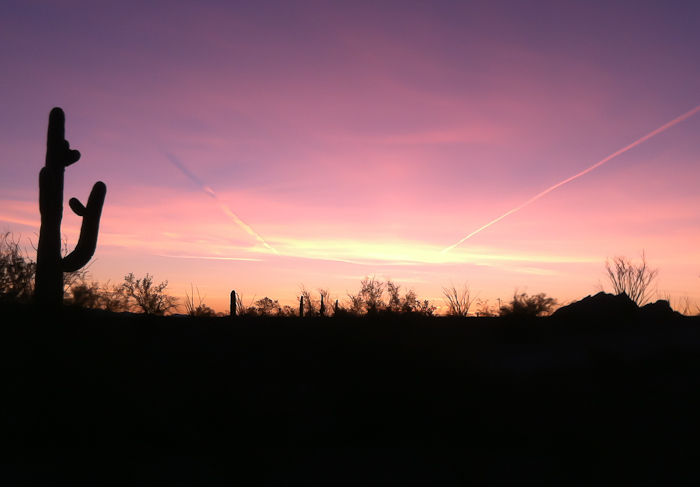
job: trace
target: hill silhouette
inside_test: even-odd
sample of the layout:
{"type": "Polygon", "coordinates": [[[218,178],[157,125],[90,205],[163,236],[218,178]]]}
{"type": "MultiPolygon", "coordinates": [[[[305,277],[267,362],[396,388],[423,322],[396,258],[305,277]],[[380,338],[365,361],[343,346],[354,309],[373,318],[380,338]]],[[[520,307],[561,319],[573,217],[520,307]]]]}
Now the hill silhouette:
{"type": "MultiPolygon", "coordinates": [[[[331,318],[201,318],[106,312],[76,308],[50,314],[29,306],[1,304],[0,367],[4,398],[0,408],[3,441],[0,468],[2,485],[231,485],[376,485],[553,484],[592,483],[603,485],[659,483],[686,484],[698,481],[694,447],[699,433],[700,319],[676,316],[671,319],[635,316],[614,326],[577,326],[579,321],[559,316],[531,319],[455,318],[397,315],[331,318]]],[[[589,303],[610,299],[601,295],[589,303]]]]}
{"type": "Polygon", "coordinates": [[[552,316],[556,318],[588,322],[594,321],[615,322],[635,320],[672,320],[681,316],[678,312],[674,311],[666,300],[662,300],[639,307],[635,302],[624,293],[616,295],[600,292],[593,296],[588,296],[578,301],[562,307],[555,311],[552,316]]]}

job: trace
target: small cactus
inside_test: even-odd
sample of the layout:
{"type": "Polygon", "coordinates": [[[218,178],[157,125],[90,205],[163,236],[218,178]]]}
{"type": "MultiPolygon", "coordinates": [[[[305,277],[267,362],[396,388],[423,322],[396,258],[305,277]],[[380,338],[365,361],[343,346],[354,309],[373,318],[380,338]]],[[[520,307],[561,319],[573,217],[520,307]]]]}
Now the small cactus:
{"type": "Polygon", "coordinates": [[[304,316],[304,297],[303,294],[300,298],[299,313],[299,315],[302,319],[304,316]]]}
{"type": "Polygon", "coordinates": [[[54,308],[62,304],[64,289],[63,273],[76,271],[86,265],[95,253],[96,248],[101,214],[106,194],[106,184],[98,181],[93,187],[85,206],[77,198],[71,198],[69,205],[74,212],[83,218],[78,242],[73,252],[62,258],[61,253],[61,226],[63,211],[64,176],[65,168],[80,160],[80,151],[71,150],[69,144],[65,139],[65,116],[63,110],[59,107],[52,109],[49,118],[45,167],[40,171],[39,184],[39,200],[41,223],[37,254],[35,300],[38,304],[54,308]]]}
{"type": "Polygon", "coordinates": [[[232,290],[230,294],[230,316],[232,317],[236,317],[237,315],[237,302],[236,291],[232,290]]]}
{"type": "Polygon", "coordinates": [[[325,309],[324,296],[322,293],[320,296],[320,316],[325,316],[325,309]]]}

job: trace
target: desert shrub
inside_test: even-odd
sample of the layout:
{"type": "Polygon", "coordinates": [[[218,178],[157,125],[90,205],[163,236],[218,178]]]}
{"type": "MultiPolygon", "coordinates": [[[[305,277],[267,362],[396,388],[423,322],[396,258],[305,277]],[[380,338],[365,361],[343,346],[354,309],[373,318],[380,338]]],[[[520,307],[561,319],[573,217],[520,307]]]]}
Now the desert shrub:
{"type": "Polygon", "coordinates": [[[249,304],[245,305],[243,295],[239,293],[236,293],[236,316],[260,316],[260,310],[256,304],[261,300],[256,300],[257,295],[255,295],[249,300],[249,304]]]}
{"type": "Polygon", "coordinates": [[[518,294],[516,291],[511,302],[500,307],[500,316],[527,316],[532,317],[548,315],[552,313],[557,304],[557,300],[551,297],[547,297],[545,293],[541,293],[536,295],[530,296],[526,293],[522,293],[518,294]]]}
{"type": "Polygon", "coordinates": [[[419,300],[417,295],[414,289],[408,289],[401,297],[400,292],[401,286],[394,283],[389,279],[387,279],[386,286],[389,299],[385,310],[389,312],[406,313],[416,313],[428,316],[432,316],[436,308],[427,300],[419,300]]]}
{"type": "Polygon", "coordinates": [[[426,316],[433,316],[436,308],[429,300],[425,300],[419,301],[417,299],[415,308],[411,311],[426,316]]]}
{"type": "Polygon", "coordinates": [[[361,296],[358,294],[347,293],[349,301],[347,305],[343,307],[343,314],[358,316],[363,313],[364,309],[364,304],[361,296]]]}
{"type": "Polygon", "coordinates": [[[147,273],[145,277],[140,279],[136,278],[132,272],[126,276],[123,285],[123,289],[129,303],[129,307],[137,309],[147,314],[162,315],[168,312],[174,311],[178,308],[177,299],[164,293],[168,285],[167,280],[158,284],[154,284],[152,276],[147,273]]]}
{"type": "Polygon", "coordinates": [[[384,309],[385,305],[382,299],[384,291],[384,284],[373,276],[372,278],[366,277],[361,281],[361,288],[358,294],[362,301],[365,311],[369,314],[375,314],[382,309],[384,309]]]}
{"type": "Polygon", "coordinates": [[[278,300],[273,300],[267,297],[265,297],[255,302],[254,306],[259,316],[271,316],[279,314],[280,306],[278,300]]]}
{"type": "MultiPolygon", "coordinates": [[[[300,290],[296,297],[298,303],[303,297],[304,316],[331,316],[333,313],[333,308],[330,303],[331,303],[330,291],[327,289],[317,288],[318,295],[312,294],[304,285],[300,285],[300,290]]],[[[298,316],[298,306],[295,310],[294,314],[289,314],[290,310],[285,311],[283,315],[294,316],[298,316]]]]}
{"type": "Polygon", "coordinates": [[[481,299],[476,299],[477,308],[475,313],[477,317],[494,317],[499,315],[499,310],[498,306],[491,306],[488,299],[483,300],[481,299]]]}
{"type": "Polygon", "coordinates": [[[397,312],[401,310],[402,306],[402,300],[400,294],[400,288],[401,286],[388,279],[386,283],[386,289],[388,296],[388,300],[386,306],[386,310],[392,312],[397,312]]]}
{"type": "Polygon", "coordinates": [[[613,289],[613,293],[617,295],[624,293],[639,306],[646,304],[650,297],[653,291],[652,286],[658,275],[658,268],[654,269],[649,268],[647,264],[644,251],[640,253],[641,262],[635,263],[626,257],[622,256],[616,256],[611,260],[606,258],[605,267],[606,276],[613,289]]]}
{"type": "Polygon", "coordinates": [[[449,288],[443,287],[444,300],[447,305],[446,316],[452,316],[464,317],[468,316],[469,310],[476,298],[476,296],[472,298],[468,284],[467,282],[458,288],[453,283],[449,288]]]}
{"type": "MultiPolygon", "coordinates": [[[[235,295],[235,315],[237,316],[241,316],[245,314],[246,308],[243,303],[243,298],[241,294],[242,293],[236,292],[235,295]]],[[[231,310],[229,310],[229,313],[231,313],[231,310]]]]}
{"type": "Polygon", "coordinates": [[[328,289],[318,288],[317,287],[317,291],[321,299],[319,306],[319,316],[331,316],[333,313],[333,308],[331,305],[331,299],[330,292],[328,289]]]}
{"type": "Polygon", "coordinates": [[[202,317],[211,317],[216,316],[216,312],[211,308],[206,305],[203,301],[206,297],[202,298],[197,287],[198,303],[199,304],[195,304],[194,299],[194,290],[191,284],[191,294],[186,293],[185,303],[184,303],[187,314],[191,316],[202,317]]]}
{"type": "Polygon", "coordinates": [[[100,295],[100,308],[107,311],[118,312],[128,311],[129,307],[128,297],[126,294],[124,286],[119,284],[114,284],[110,285],[110,281],[107,281],[107,283],[100,286],[99,297],[100,295]]]}
{"type": "Polygon", "coordinates": [[[304,316],[317,316],[320,311],[320,298],[316,298],[311,292],[306,289],[304,285],[300,285],[300,290],[296,297],[298,303],[302,298],[303,300],[304,316]]]}
{"type": "Polygon", "coordinates": [[[287,317],[291,317],[298,316],[298,308],[293,307],[289,305],[285,305],[281,307],[277,310],[278,316],[287,317]]]}
{"type": "MultiPolygon", "coordinates": [[[[686,295],[678,299],[673,301],[672,307],[677,311],[686,316],[697,315],[700,311],[697,304],[693,303],[690,297],[686,295]]],[[[667,295],[666,300],[671,302],[671,297],[667,295]]]]}
{"type": "Polygon", "coordinates": [[[4,234],[0,235],[0,299],[24,302],[29,301],[33,293],[36,268],[36,263],[30,259],[19,243],[19,239],[15,240],[14,236],[9,231],[4,234]]]}
{"type": "Polygon", "coordinates": [[[87,282],[74,283],[69,289],[68,295],[64,302],[71,305],[82,307],[95,309],[100,308],[100,287],[98,282],[87,282]]]}
{"type": "Polygon", "coordinates": [[[385,283],[373,277],[364,277],[360,289],[357,293],[347,293],[349,301],[337,311],[341,314],[358,315],[368,314],[372,315],[380,313],[418,313],[426,315],[432,315],[436,308],[427,300],[419,300],[414,289],[408,289],[401,297],[401,286],[387,278],[385,283]],[[386,301],[383,299],[386,291],[386,301]]]}
{"type": "Polygon", "coordinates": [[[128,298],[125,293],[124,286],[115,284],[111,285],[109,280],[105,285],[91,280],[85,279],[73,284],[66,293],[64,304],[95,309],[101,309],[113,312],[123,312],[129,310],[129,305],[128,298]]]}

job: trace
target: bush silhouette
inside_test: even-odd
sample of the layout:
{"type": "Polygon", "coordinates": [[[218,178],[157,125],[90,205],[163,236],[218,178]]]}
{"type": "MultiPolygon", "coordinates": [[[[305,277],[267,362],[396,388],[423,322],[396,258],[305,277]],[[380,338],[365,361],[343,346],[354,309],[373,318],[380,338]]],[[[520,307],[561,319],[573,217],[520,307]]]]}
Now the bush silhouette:
{"type": "Polygon", "coordinates": [[[203,302],[204,298],[201,297],[197,288],[198,299],[198,303],[199,304],[195,305],[194,300],[194,293],[191,285],[191,295],[186,292],[185,305],[186,313],[191,316],[202,317],[211,317],[216,315],[216,313],[213,309],[209,307],[203,302]]]}
{"type": "Polygon", "coordinates": [[[643,250],[640,255],[642,261],[638,263],[634,263],[625,256],[614,256],[611,263],[609,259],[605,261],[606,276],[613,288],[613,294],[619,295],[624,293],[639,306],[642,306],[648,302],[652,291],[651,287],[658,275],[658,268],[654,269],[649,268],[647,264],[644,251],[643,250]]]}
{"type": "Polygon", "coordinates": [[[129,301],[133,300],[133,306],[139,309],[146,314],[163,315],[168,312],[176,310],[178,306],[176,298],[166,295],[164,292],[168,285],[168,280],[158,284],[154,284],[152,276],[147,273],[145,277],[140,279],[136,278],[132,272],[126,276],[123,285],[124,292],[129,301]]]}
{"type": "Polygon", "coordinates": [[[280,306],[278,301],[267,297],[265,297],[257,301],[256,301],[254,305],[258,315],[263,316],[271,316],[280,314],[280,306]]]}
{"type": "Polygon", "coordinates": [[[383,282],[374,276],[363,278],[360,289],[356,294],[347,293],[349,301],[346,307],[337,309],[341,314],[358,315],[378,315],[382,313],[416,313],[431,316],[436,308],[427,300],[419,300],[414,290],[409,288],[401,297],[401,287],[388,278],[383,282]],[[386,290],[387,300],[383,299],[386,290]]]}
{"type": "Polygon", "coordinates": [[[545,293],[541,293],[536,295],[530,296],[526,293],[519,293],[515,292],[511,302],[500,307],[500,316],[529,317],[543,316],[551,314],[557,304],[557,300],[551,297],[547,297],[545,293]]]}
{"type": "Polygon", "coordinates": [[[34,281],[36,270],[36,263],[30,259],[22,249],[19,243],[10,232],[6,232],[4,235],[0,235],[0,299],[24,302],[28,301],[32,295],[34,287],[34,281]]]}
{"type": "Polygon", "coordinates": [[[447,308],[446,315],[449,316],[453,316],[464,317],[468,316],[469,310],[476,297],[472,298],[468,284],[465,283],[461,288],[457,288],[453,283],[449,288],[443,287],[443,292],[448,309],[447,308]]]}

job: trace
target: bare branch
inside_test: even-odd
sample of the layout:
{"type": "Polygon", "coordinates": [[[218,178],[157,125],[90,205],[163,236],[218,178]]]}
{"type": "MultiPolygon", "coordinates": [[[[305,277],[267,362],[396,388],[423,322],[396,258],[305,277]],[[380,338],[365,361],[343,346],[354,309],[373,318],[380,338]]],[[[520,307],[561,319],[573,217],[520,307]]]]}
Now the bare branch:
{"type": "Polygon", "coordinates": [[[614,256],[611,262],[608,258],[605,263],[606,276],[613,289],[613,293],[618,295],[624,293],[639,306],[646,304],[655,289],[651,286],[658,276],[659,268],[651,269],[647,264],[644,251],[640,253],[641,263],[634,263],[624,256],[614,256]]]}
{"type": "Polygon", "coordinates": [[[464,317],[468,316],[469,310],[471,306],[476,299],[478,295],[471,297],[470,290],[467,282],[458,289],[453,283],[449,288],[443,287],[443,292],[448,309],[446,313],[449,316],[457,316],[464,317]]]}

